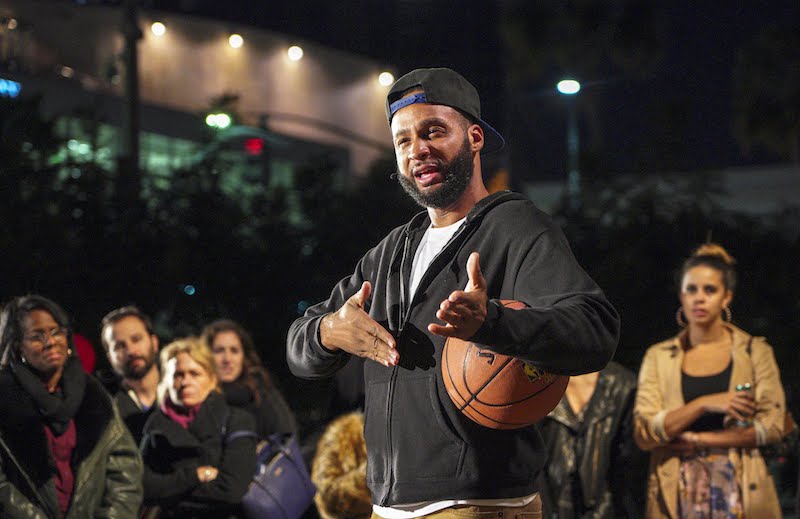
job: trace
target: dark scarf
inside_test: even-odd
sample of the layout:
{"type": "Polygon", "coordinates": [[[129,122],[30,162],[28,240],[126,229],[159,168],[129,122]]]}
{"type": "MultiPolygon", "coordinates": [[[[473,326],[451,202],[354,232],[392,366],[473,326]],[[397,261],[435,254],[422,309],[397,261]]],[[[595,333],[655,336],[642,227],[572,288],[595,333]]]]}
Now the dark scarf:
{"type": "Polygon", "coordinates": [[[238,407],[245,407],[254,404],[255,396],[251,388],[239,381],[235,381],[233,382],[223,382],[221,385],[226,400],[228,404],[238,407]]]}
{"type": "Polygon", "coordinates": [[[34,401],[41,416],[46,424],[56,436],[62,435],[77,412],[83,400],[86,387],[87,379],[79,361],[70,356],[66,363],[56,392],[50,393],[40,377],[29,366],[15,360],[11,362],[12,373],[18,382],[34,401]]]}

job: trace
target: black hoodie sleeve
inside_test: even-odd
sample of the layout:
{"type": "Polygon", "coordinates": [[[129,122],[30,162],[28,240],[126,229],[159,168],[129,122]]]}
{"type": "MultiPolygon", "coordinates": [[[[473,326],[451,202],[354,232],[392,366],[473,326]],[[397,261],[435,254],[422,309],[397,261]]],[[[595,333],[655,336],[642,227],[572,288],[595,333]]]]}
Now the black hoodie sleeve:
{"type": "Polygon", "coordinates": [[[298,377],[312,379],[330,377],[347,363],[350,357],[348,353],[341,351],[332,352],[321,344],[319,330],[321,320],[328,314],[336,311],[354,294],[358,291],[365,279],[361,272],[361,268],[364,261],[363,258],[358,264],[353,274],[343,279],[335,286],[327,300],[308,308],[304,315],[293,322],[289,329],[287,337],[287,362],[292,373],[298,377]]]}
{"type": "MultiPolygon", "coordinates": [[[[544,229],[529,240],[520,239],[521,247],[510,250],[507,269],[514,271],[513,280],[504,282],[504,292],[513,294],[512,299],[526,303],[527,308],[519,310],[504,307],[499,299],[489,299],[486,322],[471,339],[497,352],[521,358],[548,372],[566,375],[576,375],[602,369],[613,356],[619,336],[619,316],[598,286],[577,263],[561,230],[547,218],[544,229]]],[[[506,278],[513,277],[506,273],[506,278]]]]}

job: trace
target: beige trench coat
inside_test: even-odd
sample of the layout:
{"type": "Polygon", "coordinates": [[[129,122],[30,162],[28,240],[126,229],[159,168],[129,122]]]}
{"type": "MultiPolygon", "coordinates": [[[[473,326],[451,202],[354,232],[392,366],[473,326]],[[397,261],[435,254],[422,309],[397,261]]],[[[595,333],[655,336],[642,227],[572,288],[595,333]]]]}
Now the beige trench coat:
{"type": "MultiPolygon", "coordinates": [[[[671,339],[654,345],[647,350],[640,370],[634,412],[634,435],[637,444],[643,449],[652,452],[648,479],[647,518],[678,518],[679,455],[663,446],[671,440],[664,431],[664,418],[669,411],[684,405],[681,386],[681,367],[684,353],[681,345],[685,332],[671,339]]],[[[729,387],[732,391],[737,384],[749,383],[753,386],[757,409],[754,419],[758,446],[775,442],[782,438],[785,410],[785,397],[778,368],[772,350],[763,337],[754,337],[749,348],[751,335],[732,325],[725,324],[733,336],[733,365],[729,387]]],[[[745,517],[756,519],[781,518],[780,507],[773,480],[758,449],[730,448],[729,457],[735,468],[742,494],[745,517]]]]}

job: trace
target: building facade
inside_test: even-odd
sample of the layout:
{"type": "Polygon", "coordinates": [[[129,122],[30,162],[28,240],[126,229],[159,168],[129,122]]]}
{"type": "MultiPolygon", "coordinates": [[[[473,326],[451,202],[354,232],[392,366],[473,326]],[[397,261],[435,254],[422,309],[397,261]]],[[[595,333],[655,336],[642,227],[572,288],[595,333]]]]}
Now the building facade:
{"type": "MultiPolygon", "coordinates": [[[[350,177],[364,174],[375,160],[390,151],[390,134],[384,116],[384,101],[389,85],[380,83],[381,65],[364,58],[259,29],[176,13],[154,12],[143,9],[136,16],[141,38],[137,41],[141,167],[151,184],[167,183],[172,169],[189,167],[213,153],[227,155],[228,175],[266,184],[291,185],[294,170],[325,162],[343,185],[350,177]],[[207,115],[223,113],[231,117],[228,128],[212,127],[207,115]],[[286,52],[292,45],[302,48],[301,59],[286,52]]],[[[112,169],[123,145],[124,107],[127,102],[125,44],[122,7],[35,0],[0,0],[0,95],[41,96],[44,115],[57,118],[57,129],[65,139],[64,154],[76,159],[84,157],[112,169]]]]}

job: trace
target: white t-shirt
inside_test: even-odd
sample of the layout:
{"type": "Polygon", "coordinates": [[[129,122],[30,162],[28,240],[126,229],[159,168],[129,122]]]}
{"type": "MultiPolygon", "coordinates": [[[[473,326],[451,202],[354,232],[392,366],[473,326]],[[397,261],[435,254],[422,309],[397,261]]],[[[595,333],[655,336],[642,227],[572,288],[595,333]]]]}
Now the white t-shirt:
{"type": "Polygon", "coordinates": [[[412,519],[433,513],[450,507],[462,505],[473,506],[523,507],[529,504],[537,494],[535,493],[528,496],[517,498],[495,499],[472,499],[448,500],[410,504],[396,505],[392,507],[382,507],[378,505],[373,505],[373,512],[383,518],[388,519],[412,519]]]}
{"type": "MultiPolygon", "coordinates": [[[[408,504],[399,504],[388,508],[373,504],[373,512],[383,518],[390,519],[412,519],[433,513],[443,509],[459,505],[519,507],[529,504],[536,494],[517,498],[495,499],[469,499],[432,501],[408,504]]],[[[466,218],[445,227],[435,228],[429,225],[417,249],[413,262],[410,283],[410,297],[413,298],[420,281],[433,260],[441,251],[466,218]]]]}
{"type": "Polygon", "coordinates": [[[462,224],[466,218],[462,219],[448,226],[436,228],[429,226],[424,235],[416,251],[412,266],[410,285],[410,297],[412,300],[420,281],[430,264],[462,224]]]}

